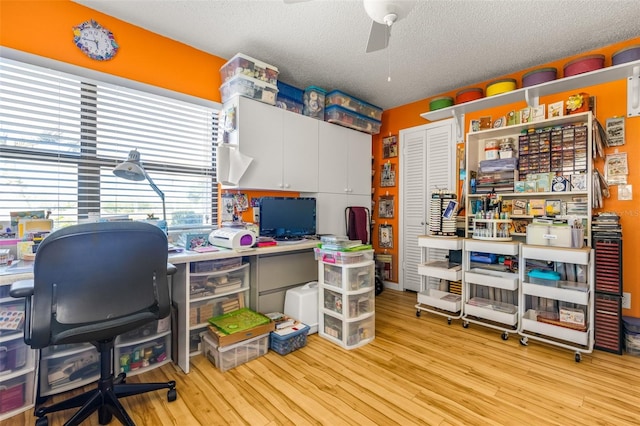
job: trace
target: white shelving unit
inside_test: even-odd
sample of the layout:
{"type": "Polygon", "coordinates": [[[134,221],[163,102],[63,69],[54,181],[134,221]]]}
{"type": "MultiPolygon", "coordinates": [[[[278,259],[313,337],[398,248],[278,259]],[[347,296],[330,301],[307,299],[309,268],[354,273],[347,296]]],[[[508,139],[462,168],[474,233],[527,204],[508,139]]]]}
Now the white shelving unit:
{"type": "MultiPolygon", "coordinates": [[[[467,168],[467,177],[465,181],[466,205],[465,229],[467,238],[474,237],[475,222],[487,222],[487,219],[475,219],[473,204],[487,195],[483,193],[472,193],[470,178],[471,171],[478,171],[480,162],[485,158],[484,144],[486,140],[495,139],[512,138],[517,145],[521,132],[532,129],[554,128],[558,129],[572,124],[584,124],[583,131],[586,126],[586,142],[580,142],[585,159],[583,168],[578,169],[574,162],[572,167],[562,165],[562,170],[556,172],[567,177],[577,174],[584,174],[585,190],[548,191],[544,192],[500,192],[496,194],[504,200],[509,200],[513,203],[520,201],[525,203],[532,199],[553,200],[561,203],[574,203],[576,197],[583,198],[589,212],[585,215],[575,215],[570,217],[582,220],[586,232],[591,228],[592,184],[593,166],[592,153],[592,143],[593,116],[591,112],[584,112],[561,117],[556,117],[539,122],[519,124],[505,127],[467,133],[465,152],[467,168]]],[[[521,214],[514,214],[509,218],[513,221],[522,221],[531,222],[534,216],[525,211],[521,214]]],[[[509,238],[515,237],[523,243],[526,233],[510,233],[509,238]]],[[[552,133],[549,149],[551,158],[556,141],[552,133]]],[[[585,232],[585,245],[591,245],[590,236],[585,232]]],[[[573,145],[568,150],[562,145],[562,150],[557,152],[568,152],[573,153],[573,145]]],[[[483,223],[482,225],[497,225],[505,219],[498,219],[496,223],[483,223]]],[[[519,180],[518,170],[514,170],[514,181],[519,180]]]]}
{"type": "MultiPolygon", "coordinates": [[[[36,361],[37,351],[31,349],[23,342],[23,329],[20,327],[14,330],[6,329],[0,330],[0,349],[4,361],[0,365],[0,424],[3,420],[34,407],[35,403],[37,366],[36,361]]],[[[2,285],[0,289],[0,311],[15,312],[23,312],[23,302],[7,296],[10,285],[2,285]]]]}
{"type": "Polygon", "coordinates": [[[335,343],[346,349],[353,349],[369,343],[375,338],[375,269],[372,250],[352,253],[362,255],[345,258],[345,263],[333,263],[325,261],[321,256],[318,260],[319,317],[318,334],[322,337],[335,343]]]}
{"type": "Polygon", "coordinates": [[[224,303],[237,303],[237,307],[248,307],[250,283],[249,276],[250,264],[246,263],[230,268],[211,271],[206,271],[208,265],[214,265],[219,261],[191,262],[190,271],[196,271],[203,270],[203,272],[190,272],[188,278],[190,292],[188,301],[189,311],[189,357],[201,353],[200,340],[200,334],[207,330],[209,318],[224,314],[224,303]],[[226,291],[210,293],[197,290],[206,282],[212,280],[233,280],[240,281],[239,287],[226,291]],[[207,265],[201,269],[199,265],[207,265]]]}
{"type": "Polygon", "coordinates": [[[471,259],[472,253],[478,252],[494,254],[498,256],[509,256],[517,259],[519,255],[519,243],[515,242],[497,241],[479,241],[468,239],[464,241],[463,261],[464,271],[463,278],[464,288],[463,327],[467,328],[470,322],[502,331],[502,339],[507,340],[510,333],[516,333],[519,325],[518,299],[519,279],[518,273],[491,269],[491,265],[485,265],[481,263],[472,263],[471,259]]]}
{"type": "Polygon", "coordinates": [[[463,239],[459,237],[441,237],[424,235],[418,237],[418,244],[422,251],[422,259],[418,267],[418,274],[422,276],[421,289],[417,296],[416,313],[417,318],[424,311],[447,317],[449,325],[452,319],[462,318],[462,302],[464,295],[464,287],[460,295],[449,292],[449,281],[461,281],[463,274],[462,265],[450,267],[449,262],[446,258],[449,250],[461,250],[463,246],[463,239]],[[446,280],[445,284],[440,280],[446,280]]]}
{"type": "MultiPolygon", "coordinates": [[[[593,250],[589,248],[575,249],[528,245],[520,246],[520,259],[519,266],[521,285],[519,305],[520,325],[518,332],[521,336],[520,343],[527,346],[529,338],[575,351],[575,361],[580,362],[582,353],[591,353],[594,345],[594,271],[593,250]],[[584,272],[584,278],[580,281],[569,280],[559,281],[532,279],[527,275],[529,269],[526,262],[530,260],[555,263],[556,267],[570,268],[575,266],[584,272]]],[[[567,278],[574,278],[571,274],[567,273],[567,278]]],[[[575,274],[577,280],[580,274],[575,274]]]]}

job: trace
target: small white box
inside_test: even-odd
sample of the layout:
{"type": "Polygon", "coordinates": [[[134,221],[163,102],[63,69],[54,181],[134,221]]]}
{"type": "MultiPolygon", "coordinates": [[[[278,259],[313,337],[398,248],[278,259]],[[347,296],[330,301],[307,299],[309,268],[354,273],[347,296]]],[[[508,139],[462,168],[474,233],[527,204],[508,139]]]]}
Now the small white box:
{"type": "Polygon", "coordinates": [[[579,309],[567,308],[560,308],[560,321],[573,324],[584,326],[585,324],[585,316],[583,311],[579,309]]]}
{"type": "Polygon", "coordinates": [[[308,283],[303,286],[293,288],[286,291],[284,307],[284,314],[288,316],[296,319],[310,327],[308,334],[312,334],[317,332],[319,319],[318,310],[318,283],[314,281],[308,283]]]}

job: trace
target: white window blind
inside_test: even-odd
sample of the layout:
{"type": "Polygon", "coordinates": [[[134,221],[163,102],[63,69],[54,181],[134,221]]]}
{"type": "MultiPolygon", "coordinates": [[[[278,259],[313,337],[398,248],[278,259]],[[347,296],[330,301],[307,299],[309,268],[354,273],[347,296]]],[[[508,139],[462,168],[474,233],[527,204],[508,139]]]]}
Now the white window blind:
{"type": "Polygon", "coordinates": [[[144,169],[165,195],[167,219],[170,230],[217,224],[217,191],[214,147],[216,141],[218,111],[212,108],[47,69],[0,57],[0,222],[10,221],[10,212],[39,210],[50,211],[57,228],[98,217],[126,215],[133,219],[162,218],[162,202],[147,181],[129,181],[115,176],[112,172],[115,166],[126,160],[130,150],[138,149],[144,169]]]}

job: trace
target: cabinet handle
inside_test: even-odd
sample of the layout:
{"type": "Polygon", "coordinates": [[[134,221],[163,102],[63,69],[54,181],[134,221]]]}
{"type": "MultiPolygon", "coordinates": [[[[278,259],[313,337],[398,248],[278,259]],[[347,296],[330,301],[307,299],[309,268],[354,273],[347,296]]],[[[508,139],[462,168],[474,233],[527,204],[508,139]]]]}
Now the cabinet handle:
{"type": "Polygon", "coordinates": [[[290,184],[285,184],[284,186],[285,188],[289,188],[290,186],[290,184]]]}

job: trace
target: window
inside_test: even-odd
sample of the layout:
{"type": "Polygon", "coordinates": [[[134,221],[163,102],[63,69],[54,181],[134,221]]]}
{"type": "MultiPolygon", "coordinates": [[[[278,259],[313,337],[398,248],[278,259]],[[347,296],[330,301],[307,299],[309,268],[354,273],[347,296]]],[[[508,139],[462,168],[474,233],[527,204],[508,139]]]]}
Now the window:
{"type": "Polygon", "coordinates": [[[138,149],[145,170],[165,195],[167,221],[170,230],[217,224],[217,192],[214,148],[217,134],[217,111],[213,103],[189,103],[175,97],[163,96],[11,60],[0,57],[0,222],[10,222],[10,212],[41,210],[48,211],[58,227],[102,217],[126,215],[133,219],[162,218],[162,202],[147,181],[130,181],[116,177],[112,172],[115,166],[126,160],[131,149],[138,149]]]}

